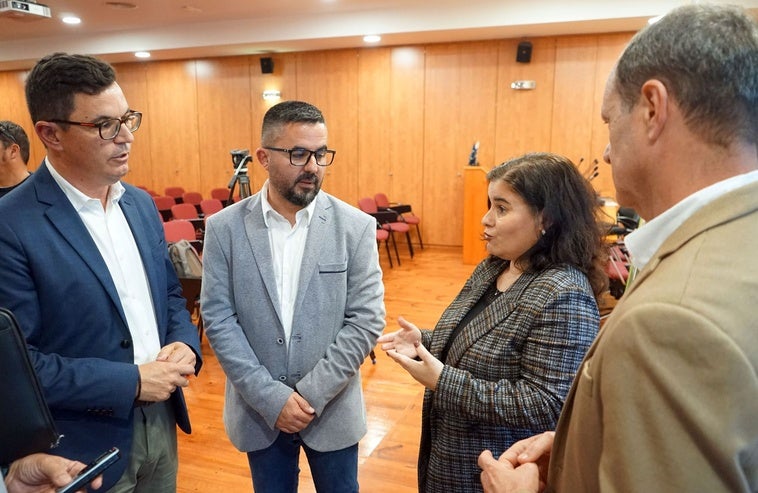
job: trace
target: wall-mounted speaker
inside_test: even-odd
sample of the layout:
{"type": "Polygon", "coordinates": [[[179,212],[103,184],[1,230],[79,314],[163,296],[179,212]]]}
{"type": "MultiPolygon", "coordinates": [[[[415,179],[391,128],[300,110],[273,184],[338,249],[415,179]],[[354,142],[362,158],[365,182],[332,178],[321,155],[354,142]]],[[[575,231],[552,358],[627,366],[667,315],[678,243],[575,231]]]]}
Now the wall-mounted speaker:
{"type": "Polygon", "coordinates": [[[260,62],[261,70],[262,74],[269,74],[273,73],[274,68],[273,59],[270,57],[262,57],[261,59],[260,57],[260,62]]]}
{"type": "Polygon", "coordinates": [[[518,44],[516,57],[516,61],[522,63],[528,63],[531,61],[532,47],[532,43],[527,41],[523,41],[518,44]]]}

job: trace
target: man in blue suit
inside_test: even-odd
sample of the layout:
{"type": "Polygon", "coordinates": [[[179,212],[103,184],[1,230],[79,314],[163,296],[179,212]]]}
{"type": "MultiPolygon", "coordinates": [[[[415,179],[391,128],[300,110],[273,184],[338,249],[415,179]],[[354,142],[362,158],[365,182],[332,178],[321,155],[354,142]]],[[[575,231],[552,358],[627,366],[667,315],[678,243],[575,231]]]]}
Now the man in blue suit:
{"type": "Polygon", "coordinates": [[[29,73],[26,83],[27,102],[37,135],[44,144],[48,155],[34,174],[0,202],[0,305],[12,309],[25,333],[31,356],[59,431],[65,436],[53,453],[86,463],[114,445],[122,450],[122,459],[105,472],[102,490],[127,491],[174,492],[176,488],[176,425],[189,434],[190,424],[181,388],[188,385],[188,377],[199,370],[201,363],[198,334],[189,317],[179,283],[168,256],[162,225],[154,203],[145,192],[119,181],[128,171],[129,150],[143,115],[129,107],[111,66],[92,57],[57,53],[41,59],[29,73]]]}

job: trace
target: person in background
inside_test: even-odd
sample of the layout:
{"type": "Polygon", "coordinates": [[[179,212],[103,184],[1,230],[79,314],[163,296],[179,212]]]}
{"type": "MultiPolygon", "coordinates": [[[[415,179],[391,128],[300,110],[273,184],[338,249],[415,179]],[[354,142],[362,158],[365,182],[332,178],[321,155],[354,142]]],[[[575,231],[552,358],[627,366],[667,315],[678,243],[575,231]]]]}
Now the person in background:
{"type": "Polygon", "coordinates": [[[263,118],[261,144],[254,154],[269,176],[259,192],[209,217],[205,234],[201,304],[206,334],[227,377],[224,419],[229,438],[239,450],[247,452],[255,493],[292,493],[298,491],[299,451],[304,448],[318,493],[357,493],[358,440],[366,433],[366,413],[362,395],[360,368],[384,328],[383,286],[379,264],[374,218],[320,190],[326,167],[331,164],[336,152],[327,148],[327,129],[322,112],[309,103],[289,100],[270,107],[263,118]]]}
{"type": "Polygon", "coordinates": [[[485,447],[501,452],[515,442],[540,431],[553,429],[577,368],[600,326],[597,299],[608,286],[603,264],[606,257],[600,225],[596,220],[597,204],[593,190],[571,161],[555,154],[536,153],[520,156],[493,168],[487,175],[490,208],[482,220],[489,257],[480,263],[450,306],[445,310],[434,330],[420,330],[401,316],[400,329],[379,338],[382,349],[425,387],[418,471],[420,493],[482,492],[476,457],[485,447]]]}
{"type": "Polygon", "coordinates": [[[23,182],[30,174],[27,168],[29,157],[30,149],[28,137],[22,127],[10,121],[4,120],[0,122],[0,199],[23,182]]]}
{"type": "Polygon", "coordinates": [[[104,472],[103,489],[116,493],[128,491],[172,492],[176,491],[177,455],[176,424],[189,433],[190,423],[181,388],[188,385],[188,377],[200,370],[201,360],[198,333],[190,318],[168,251],[156,206],[147,193],[120,181],[128,171],[130,149],[143,115],[129,106],[110,65],[93,57],[58,53],[42,57],[29,72],[26,82],[27,103],[36,133],[48,152],[38,170],[20,187],[0,200],[0,305],[13,311],[26,338],[29,352],[57,428],[66,437],[51,453],[87,463],[116,445],[125,457],[104,472]]]}
{"type": "Polygon", "coordinates": [[[481,453],[482,480],[488,493],[552,491],[557,492],[757,492],[758,484],[758,344],[755,303],[758,298],[758,266],[751,246],[758,237],[758,22],[738,7],[698,4],[679,7],[637,34],[622,54],[607,82],[601,114],[609,129],[609,143],[603,156],[612,168],[618,202],[638,211],[647,223],[624,239],[639,273],[612,312],[577,375],[555,433],[544,433],[517,443],[496,461],[489,451],[481,453]]]}
{"type": "MultiPolygon", "coordinates": [[[[37,453],[26,456],[15,461],[10,466],[7,477],[0,476],[0,493],[52,493],[71,482],[78,473],[87,466],[83,463],[63,458],[59,456],[41,453],[37,453]]],[[[99,489],[102,483],[102,477],[98,476],[90,484],[91,489],[99,489]]]]}

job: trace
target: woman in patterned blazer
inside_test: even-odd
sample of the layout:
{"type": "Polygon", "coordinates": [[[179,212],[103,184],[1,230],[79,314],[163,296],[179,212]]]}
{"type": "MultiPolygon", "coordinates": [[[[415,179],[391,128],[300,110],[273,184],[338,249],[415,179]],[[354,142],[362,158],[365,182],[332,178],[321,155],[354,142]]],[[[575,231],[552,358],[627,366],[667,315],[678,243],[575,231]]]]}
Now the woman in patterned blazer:
{"type": "Polygon", "coordinates": [[[603,235],[596,220],[597,202],[592,188],[568,159],[551,153],[528,154],[502,164],[487,173],[490,208],[482,220],[489,257],[479,264],[433,330],[421,330],[400,316],[400,329],[378,338],[383,350],[426,387],[423,406],[422,431],[418,465],[419,492],[424,493],[482,492],[477,457],[486,448],[498,455],[516,441],[542,431],[554,429],[573,378],[600,325],[596,299],[607,287],[603,235]]]}

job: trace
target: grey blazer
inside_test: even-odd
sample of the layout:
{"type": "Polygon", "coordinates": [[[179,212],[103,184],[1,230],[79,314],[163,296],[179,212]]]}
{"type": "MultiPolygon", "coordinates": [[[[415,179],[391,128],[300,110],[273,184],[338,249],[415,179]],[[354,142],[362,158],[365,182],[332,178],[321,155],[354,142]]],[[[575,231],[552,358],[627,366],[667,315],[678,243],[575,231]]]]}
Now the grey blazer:
{"type": "Polygon", "coordinates": [[[206,334],[227,377],[224,416],[226,430],[233,444],[241,451],[256,451],[267,447],[279,436],[274,424],[294,387],[316,409],[316,418],[299,435],[309,447],[319,451],[338,450],[357,443],[367,430],[359,368],[385,327],[384,292],[375,235],[376,223],[374,218],[322,191],[318,195],[306,242],[289,346],[285,342],[268,233],[263,217],[260,192],[209,217],[205,234],[201,304],[206,334]]]}

